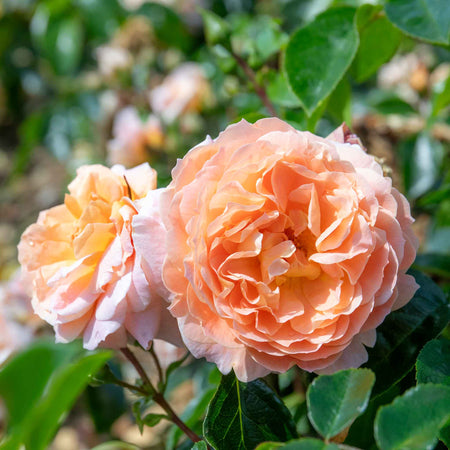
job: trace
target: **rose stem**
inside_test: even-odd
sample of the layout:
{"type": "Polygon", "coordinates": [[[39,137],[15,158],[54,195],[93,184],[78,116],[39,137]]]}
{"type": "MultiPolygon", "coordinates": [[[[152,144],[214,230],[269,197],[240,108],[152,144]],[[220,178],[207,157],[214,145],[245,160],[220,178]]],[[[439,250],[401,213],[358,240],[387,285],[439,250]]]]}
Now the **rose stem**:
{"type": "Polygon", "coordinates": [[[162,369],[160,363],[159,359],[153,348],[153,344],[152,344],[149,351],[153,358],[156,366],[160,382],[160,383],[164,383],[164,377],[162,369]]]}
{"type": "Polygon", "coordinates": [[[126,346],[120,350],[128,360],[129,360],[136,370],[144,383],[144,385],[150,391],[145,393],[151,394],[154,401],[161,406],[168,415],[169,419],[181,429],[189,438],[193,442],[198,442],[203,440],[182,421],[165,399],[162,394],[155,389],[146,373],[144,369],[133,353],[126,346]]]}
{"type": "Polygon", "coordinates": [[[258,82],[256,79],[255,73],[244,59],[235,53],[236,52],[231,51],[231,54],[247,76],[251,81],[253,83],[256,94],[259,96],[264,105],[272,116],[277,117],[277,113],[273,105],[269,99],[265,90],[258,82]]]}

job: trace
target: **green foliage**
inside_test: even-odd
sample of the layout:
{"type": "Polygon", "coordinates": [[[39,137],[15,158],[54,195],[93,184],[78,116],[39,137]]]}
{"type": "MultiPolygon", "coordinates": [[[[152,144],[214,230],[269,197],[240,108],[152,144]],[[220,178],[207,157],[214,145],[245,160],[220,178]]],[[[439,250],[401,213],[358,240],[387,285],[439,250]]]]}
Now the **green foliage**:
{"type": "Polygon", "coordinates": [[[450,13],[447,0],[388,0],[385,6],[386,13],[390,21],[404,32],[412,36],[432,43],[441,44],[449,44],[450,35],[450,13]]]}
{"type": "Polygon", "coordinates": [[[355,23],[355,9],[343,7],[329,10],[318,16],[315,20],[292,35],[286,50],[284,69],[293,92],[298,96],[308,114],[311,115],[336,87],[350,65],[356,53],[358,45],[358,35],[355,23]]]}
{"type": "Polygon", "coordinates": [[[282,402],[270,388],[263,381],[258,380],[247,383],[243,383],[236,379],[234,372],[223,377],[215,395],[210,404],[204,424],[204,433],[207,440],[216,450],[234,449],[238,450],[253,449],[260,443],[268,440],[285,441],[296,437],[295,425],[289,412],[282,402]]]}
{"type": "Polygon", "coordinates": [[[21,444],[31,450],[46,449],[62,418],[71,407],[76,399],[89,382],[91,376],[99,370],[112,355],[108,352],[90,352],[81,351],[78,344],[64,345],[45,342],[38,342],[32,347],[18,355],[5,366],[0,372],[0,395],[5,402],[8,412],[8,434],[2,448],[15,448],[21,444]]]}
{"type": "Polygon", "coordinates": [[[333,443],[326,443],[317,439],[309,438],[301,438],[303,439],[294,440],[284,444],[276,443],[264,443],[258,446],[255,450],[273,450],[277,449],[290,450],[338,450],[339,446],[333,443]]]}
{"type": "Polygon", "coordinates": [[[437,441],[439,431],[450,417],[450,387],[441,385],[425,384],[409,390],[402,396],[397,398],[391,405],[380,407],[375,422],[375,434],[377,442],[381,450],[409,449],[414,450],[432,449],[437,441]]]}
{"type": "Polygon", "coordinates": [[[401,35],[400,31],[391,24],[382,12],[380,7],[378,7],[366,4],[360,7],[357,12],[357,23],[359,32],[360,40],[359,48],[352,66],[356,81],[361,82],[366,80],[376,72],[379,67],[393,56],[397,49],[400,43],[401,35]]]}
{"type": "Polygon", "coordinates": [[[416,364],[417,374],[417,383],[430,383],[450,385],[450,341],[442,339],[443,340],[432,340],[427,343],[419,354],[416,364]]]}
{"type": "Polygon", "coordinates": [[[384,321],[377,329],[377,340],[374,348],[368,349],[369,359],[366,366],[376,373],[376,382],[374,388],[374,393],[379,394],[383,392],[403,378],[413,367],[420,351],[426,342],[436,337],[446,326],[450,318],[450,309],[446,297],[439,287],[426,276],[417,271],[411,271],[420,287],[410,302],[402,308],[389,314],[384,321]]]}
{"type": "Polygon", "coordinates": [[[369,369],[350,369],[349,370],[341,371],[331,375],[322,375],[315,379],[308,389],[307,395],[308,415],[314,427],[324,438],[328,439],[338,434],[344,429],[350,426],[353,421],[364,411],[368,403],[372,387],[375,381],[375,376],[369,369]]]}

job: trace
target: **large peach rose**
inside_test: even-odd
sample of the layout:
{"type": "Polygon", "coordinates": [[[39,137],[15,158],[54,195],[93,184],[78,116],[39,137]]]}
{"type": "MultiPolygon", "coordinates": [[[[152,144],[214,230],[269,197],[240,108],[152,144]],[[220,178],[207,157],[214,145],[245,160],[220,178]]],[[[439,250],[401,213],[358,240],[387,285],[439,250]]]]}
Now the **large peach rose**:
{"type": "MultiPolygon", "coordinates": [[[[54,326],[58,342],[67,342],[82,336],[86,349],[93,349],[99,346],[117,348],[126,346],[128,333],[145,348],[156,335],[177,342],[178,333],[175,321],[167,311],[165,302],[166,292],[163,287],[161,277],[161,267],[164,254],[160,252],[153,255],[151,268],[146,262],[140,252],[135,249],[133,237],[134,225],[141,207],[145,209],[159,201],[161,191],[156,189],[156,173],[147,163],[127,171],[118,165],[111,169],[98,165],[82,167],[71,184],[63,204],[41,212],[36,224],[31,225],[23,234],[19,247],[19,259],[33,286],[33,307],[40,316],[54,326]]],[[[147,220],[147,241],[161,242],[164,238],[165,230],[158,216],[152,221],[147,220]]]]}
{"type": "Polygon", "coordinates": [[[350,138],[342,128],[325,140],[308,132],[300,132],[278,119],[263,119],[252,125],[244,121],[230,126],[214,140],[208,139],[190,151],[177,165],[173,172],[173,179],[161,202],[168,231],[168,253],[163,270],[163,279],[171,294],[171,312],[177,318],[184,342],[194,355],[215,362],[224,374],[233,369],[240,380],[247,381],[264,375],[271,371],[282,372],[295,365],[309,371],[328,372],[361,365],[367,358],[365,347],[373,345],[376,337],[375,329],[391,310],[399,308],[409,301],[417,287],[413,278],[405,273],[415,257],[416,241],[411,229],[412,219],[407,201],[391,184],[374,158],[366,153],[355,136],[350,138]]]}

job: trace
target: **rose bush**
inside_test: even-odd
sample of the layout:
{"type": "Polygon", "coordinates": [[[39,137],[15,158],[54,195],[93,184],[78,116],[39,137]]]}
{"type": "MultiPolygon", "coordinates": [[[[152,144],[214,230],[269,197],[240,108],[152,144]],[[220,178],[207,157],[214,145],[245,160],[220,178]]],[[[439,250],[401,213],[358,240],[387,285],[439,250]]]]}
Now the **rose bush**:
{"type": "Polygon", "coordinates": [[[273,371],[282,372],[295,365],[309,371],[328,372],[361,365],[367,358],[366,346],[372,346],[376,338],[375,329],[390,311],[399,308],[410,300],[417,287],[413,278],[405,273],[415,257],[417,243],[411,228],[412,219],[407,201],[383,175],[382,168],[344,128],[339,129],[326,139],[296,130],[281,120],[273,118],[260,120],[253,125],[243,121],[229,127],[214,140],[210,138],[191,150],[177,165],[172,174],[174,179],[164,195],[162,217],[166,221],[168,253],[163,270],[163,279],[171,294],[171,312],[177,318],[184,342],[194,355],[215,362],[224,374],[233,369],[240,380],[249,381],[273,371]]]}
{"type": "MultiPolygon", "coordinates": [[[[134,221],[140,208],[156,210],[152,205],[159,200],[160,191],[156,189],[156,173],[147,163],[127,171],[118,165],[111,169],[98,165],[80,167],[75,179],[69,186],[69,191],[63,204],[41,212],[37,222],[26,229],[19,245],[19,259],[26,274],[32,282],[33,294],[32,304],[36,312],[55,328],[57,342],[67,342],[79,337],[83,338],[85,348],[92,349],[99,347],[119,348],[126,345],[129,332],[144,348],[148,348],[150,341],[156,336],[177,343],[179,336],[175,322],[167,312],[164,298],[167,294],[162,284],[160,268],[163,256],[160,252],[152,255],[152,264],[148,265],[133,243],[134,221]]],[[[153,221],[147,220],[146,242],[164,240],[165,230],[157,214],[153,221]]]]}

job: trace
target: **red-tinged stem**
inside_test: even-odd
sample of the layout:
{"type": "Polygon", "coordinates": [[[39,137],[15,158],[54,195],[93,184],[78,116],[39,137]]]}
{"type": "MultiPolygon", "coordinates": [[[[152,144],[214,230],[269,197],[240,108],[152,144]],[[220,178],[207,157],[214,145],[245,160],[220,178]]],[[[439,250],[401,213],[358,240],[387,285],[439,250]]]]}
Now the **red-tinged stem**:
{"type": "Polygon", "coordinates": [[[277,113],[266,92],[264,88],[257,81],[255,73],[245,60],[234,52],[230,52],[238,64],[242,69],[248,78],[249,78],[253,85],[256,93],[260,98],[262,102],[272,116],[277,117],[277,113]]]}
{"type": "Polygon", "coordinates": [[[202,440],[199,436],[184,423],[168,403],[162,394],[155,389],[144,369],[133,353],[128,347],[125,347],[120,350],[126,358],[130,361],[143,381],[144,387],[147,394],[152,396],[153,400],[162,407],[167,414],[170,420],[180,428],[189,438],[193,442],[198,442],[202,440]]]}

